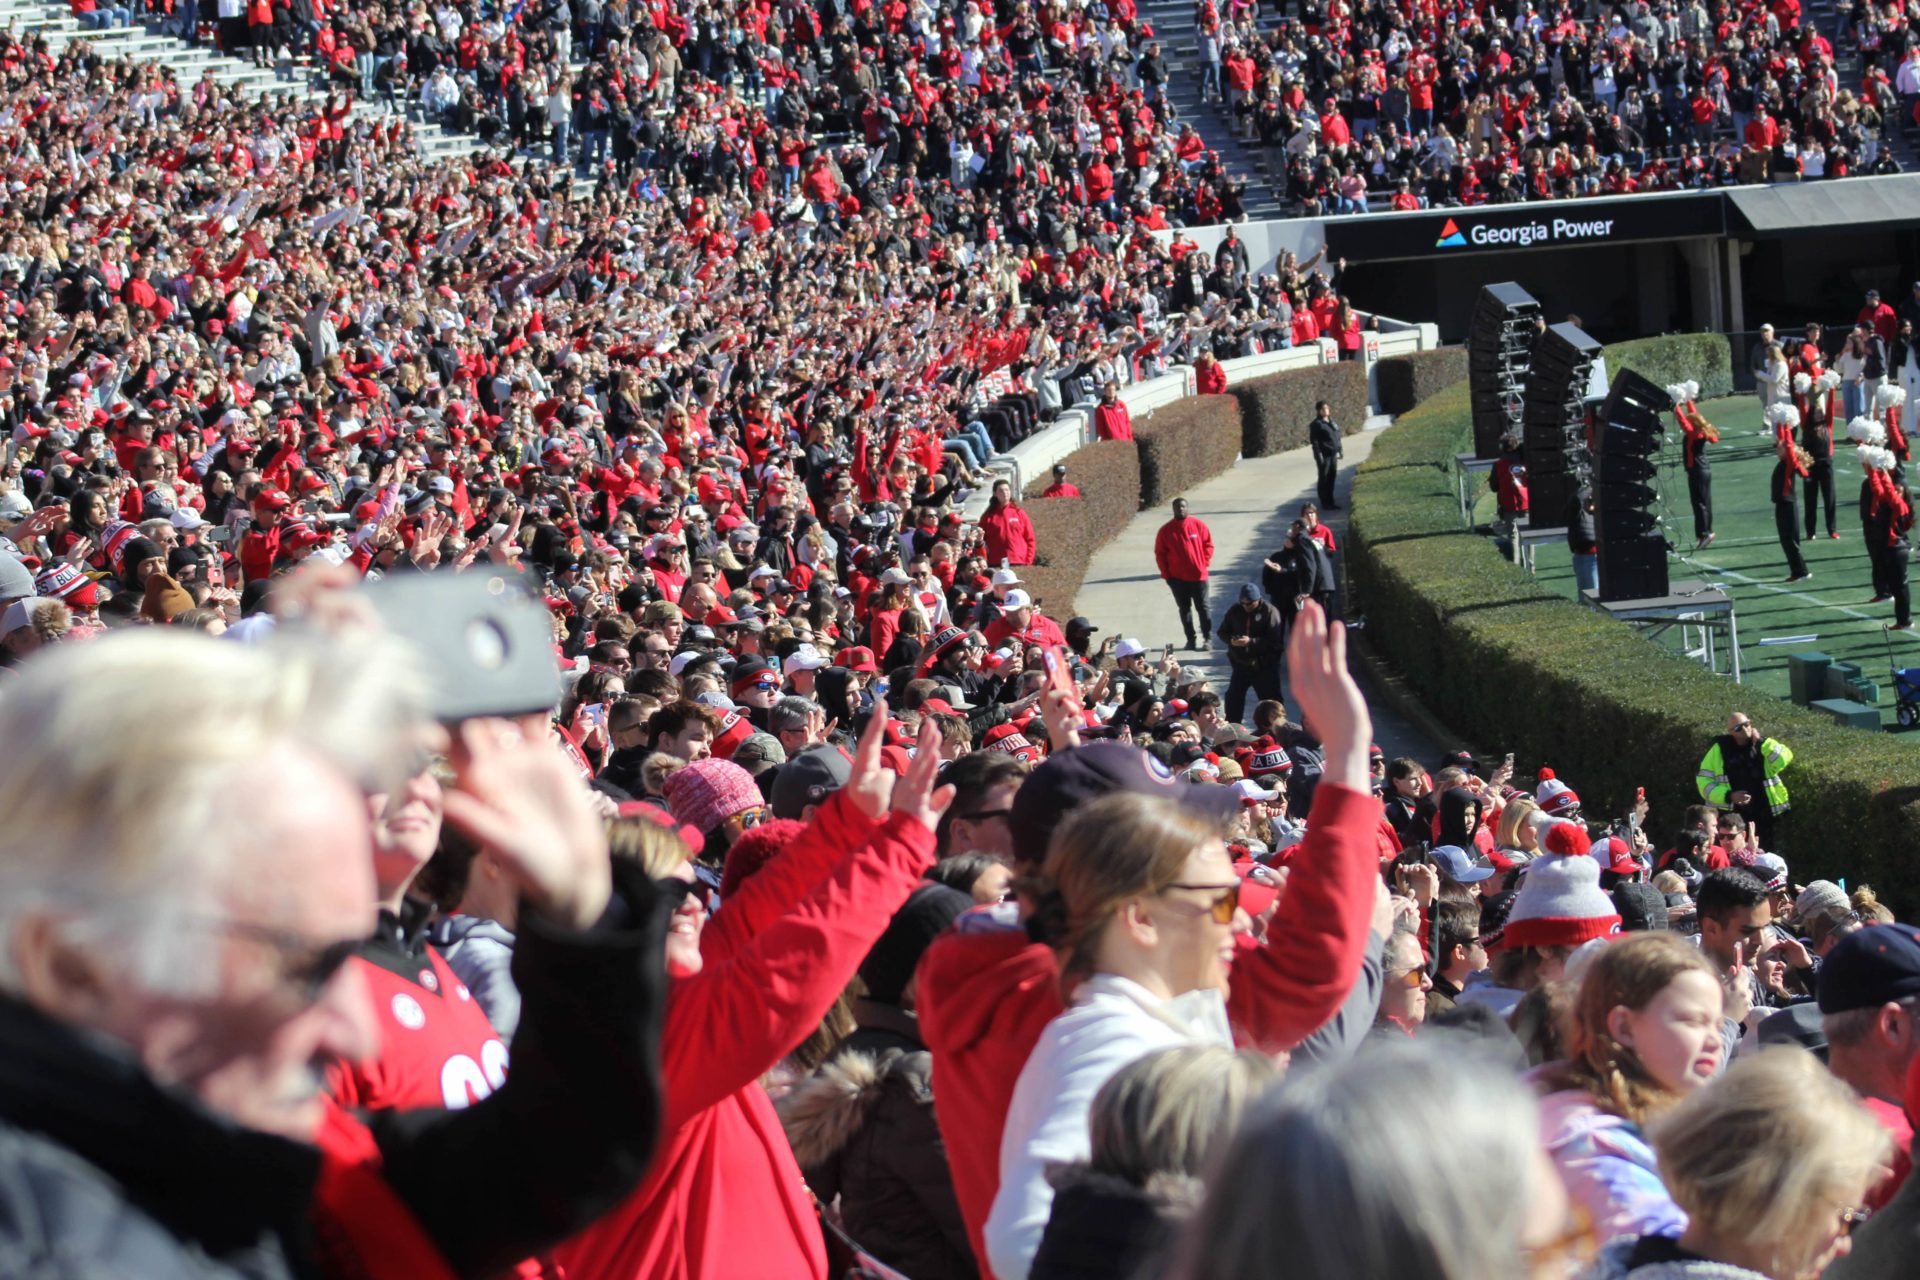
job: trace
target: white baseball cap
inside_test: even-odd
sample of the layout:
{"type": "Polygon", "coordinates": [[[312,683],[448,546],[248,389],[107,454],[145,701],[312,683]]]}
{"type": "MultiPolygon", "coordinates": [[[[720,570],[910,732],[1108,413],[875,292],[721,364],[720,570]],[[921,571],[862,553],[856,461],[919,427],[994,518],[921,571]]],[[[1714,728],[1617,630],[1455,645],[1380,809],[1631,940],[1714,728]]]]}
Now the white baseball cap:
{"type": "Polygon", "coordinates": [[[172,512],[169,518],[172,525],[176,530],[185,531],[190,531],[198,529],[206,523],[196,510],[186,507],[179,507],[172,512]]]}
{"type": "Polygon", "coordinates": [[[880,575],[878,581],[883,584],[911,585],[911,579],[904,571],[897,566],[889,566],[880,575]]]}
{"type": "Polygon", "coordinates": [[[1279,798],[1282,793],[1279,789],[1269,790],[1262,789],[1257,782],[1249,779],[1240,779],[1231,784],[1231,789],[1243,803],[1269,802],[1279,798]]]}
{"type": "Polygon", "coordinates": [[[1015,589],[1007,592],[1002,602],[1004,607],[1008,612],[1031,606],[1033,602],[1029,594],[1022,590],[1015,589]]]}
{"type": "Polygon", "coordinates": [[[1131,637],[1122,637],[1115,643],[1113,654],[1116,659],[1139,655],[1146,652],[1146,647],[1138,639],[1131,637]]]}
{"type": "Polygon", "coordinates": [[[782,662],[783,671],[788,672],[799,670],[817,670],[831,666],[832,659],[812,645],[802,643],[782,662]]]}
{"type": "Polygon", "coordinates": [[[992,577],[992,585],[996,587],[1016,585],[1023,581],[1014,569],[1007,567],[995,571],[992,577]]]}

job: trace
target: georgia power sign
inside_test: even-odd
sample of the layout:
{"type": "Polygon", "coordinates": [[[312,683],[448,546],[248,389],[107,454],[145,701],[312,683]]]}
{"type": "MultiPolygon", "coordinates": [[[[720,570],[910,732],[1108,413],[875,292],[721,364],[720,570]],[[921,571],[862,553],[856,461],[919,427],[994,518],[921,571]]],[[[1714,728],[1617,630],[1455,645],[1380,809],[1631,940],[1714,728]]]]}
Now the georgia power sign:
{"type": "Polygon", "coordinates": [[[1468,246],[1522,248],[1553,244],[1567,244],[1606,239],[1612,235],[1615,218],[1578,219],[1559,217],[1514,225],[1473,224],[1464,234],[1454,218],[1444,220],[1435,248],[1451,248],[1468,246]]]}
{"type": "Polygon", "coordinates": [[[1723,235],[1726,227],[1725,205],[1719,191],[1487,206],[1461,209],[1340,216],[1326,219],[1323,225],[1329,256],[1359,262],[1416,259],[1447,259],[1476,253],[1593,248],[1637,242],[1723,235]]]}

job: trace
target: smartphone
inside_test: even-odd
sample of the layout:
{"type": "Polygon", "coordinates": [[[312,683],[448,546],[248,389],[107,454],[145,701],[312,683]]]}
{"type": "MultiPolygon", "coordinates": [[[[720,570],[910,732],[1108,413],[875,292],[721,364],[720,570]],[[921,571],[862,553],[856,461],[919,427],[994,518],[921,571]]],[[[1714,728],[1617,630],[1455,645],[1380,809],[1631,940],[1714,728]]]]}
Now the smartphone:
{"type": "Polygon", "coordinates": [[[560,679],[554,656],[550,614],[534,597],[526,580],[516,575],[475,569],[462,573],[443,571],[387,577],[356,587],[391,633],[414,648],[427,682],[427,707],[434,718],[447,723],[483,716],[512,716],[550,710],[560,701],[560,679]]]}
{"type": "Polygon", "coordinates": [[[581,721],[583,725],[604,727],[606,722],[606,704],[602,703],[586,704],[581,709],[581,721]]]}
{"type": "Polygon", "coordinates": [[[1515,753],[1511,751],[1505,753],[1503,762],[1505,767],[1510,771],[1515,762],[1515,753]]]}

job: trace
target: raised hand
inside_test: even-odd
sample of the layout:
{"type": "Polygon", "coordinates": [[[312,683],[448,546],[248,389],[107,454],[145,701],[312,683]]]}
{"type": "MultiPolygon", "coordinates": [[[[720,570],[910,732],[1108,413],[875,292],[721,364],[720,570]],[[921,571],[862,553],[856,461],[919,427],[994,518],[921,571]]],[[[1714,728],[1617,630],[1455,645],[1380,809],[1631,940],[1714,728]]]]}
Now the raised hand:
{"type": "Polygon", "coordinates": [[[445,795],[445,815],[451,823],[495,855],[515,879],[522,896],[550,920],[577,929],[591,926],[604,912],[611,895],[611,863],[603,825],[580,778],[542,733],[530,738],[512,721],[486,719],[463,722],[455,732],[451,755],[457,782],[445,795]]]}
{"type": "Polygon", "coordinates": [[[871,822],[879,822],[888,811],[896,781],[895,775],[883,765],[881,755],[888,716],[888,704],[884,697],[875,700],[865,728],[860,736],[854,753],[849,780],[843,789],[857,809],[871,822]]]}

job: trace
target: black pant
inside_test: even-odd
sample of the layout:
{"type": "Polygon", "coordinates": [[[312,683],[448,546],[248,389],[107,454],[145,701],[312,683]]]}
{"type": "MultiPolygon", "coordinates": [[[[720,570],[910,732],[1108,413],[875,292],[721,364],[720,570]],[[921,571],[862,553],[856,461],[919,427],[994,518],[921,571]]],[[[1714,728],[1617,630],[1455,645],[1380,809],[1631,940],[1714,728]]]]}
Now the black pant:
{"type": "Polygon", "coordinates": [[[1314,457],[1317,474],[1317,484],[1319,503],[1323,509],[1332,507],[1335,503],[1335,488],[1338,466],[1338,458],[1315,450],[1314,457]]]}
{"type": "Polygon", "coordinates": [[[1777,532],[1789,566],[1791,576],[1798,577],[1807,573],[1806,564],[1799,548],[1799,534],[1793,507],[1791,501],[1775,501],[1775,508],[1777,532]]]}
{"type": "Polygon", "coordinates": [[[1813,459],[1809,475],[1803,484],[1805,508],[1805,537],[1810,540],[1815,537],[1816,523],[1816,491],[1824,500],[1826,530],[1830,535],[1836,531],[1835,511],[1836,507],[1835,490],[1831,457],[1813,459]]]}
{"type": "MultiPolygon", "coordinates": [[[[1874,596],[1878,598],[1890,596],[1892,592],[1890,576],[1891,560],[1886,547],[1877,543],[1873,531],[1868,532],[1868,550],[1870,562],[1872,588],[1874,596]]],[[[1879,536],[1884,539],[1884,529],[1879,536]]]]}
{"type": "Polygon", "coordinates": [[[1248,692],[1252,693],[1257,700],[1282,700],[1282,671],[1276,660],[1253,667],[1234,665],[1231,670],[1229,685],[1225,697],[1226,718],[1231,722],[1241,723],[1248,692]]]}
{"type": "Polygon", "coordinates": [[[1696,541],[1702,540],[1713,531],[1713,513],[1711,487],[1711,471],[1702,467],[1687,469],[1689,496],[1693,514],[1696,541]]]}
{"type": "Polygon", "coordinates": [[[1213,630],[1207,599],[1207,583],[1203,581],[1191,581],[1169,578],[1166,581],[1176,600],[1182,625],[1185,630],[1187,643],[1191,647],[1197,643],[1192,613],[1197,610],[1199,621],[1198,635],[1204,639],[1212,636],[1213,630]]]}
{"type": "Polygon", "coordinates": [[[1753,798],[1746,807],[1736,806],[1736,811],[1747,819],[1754,841],[1766,852],[1777,852],[1775,841],[1776,831],[1776,819],[1763,791],[1749,792],[1753,798]]]}

